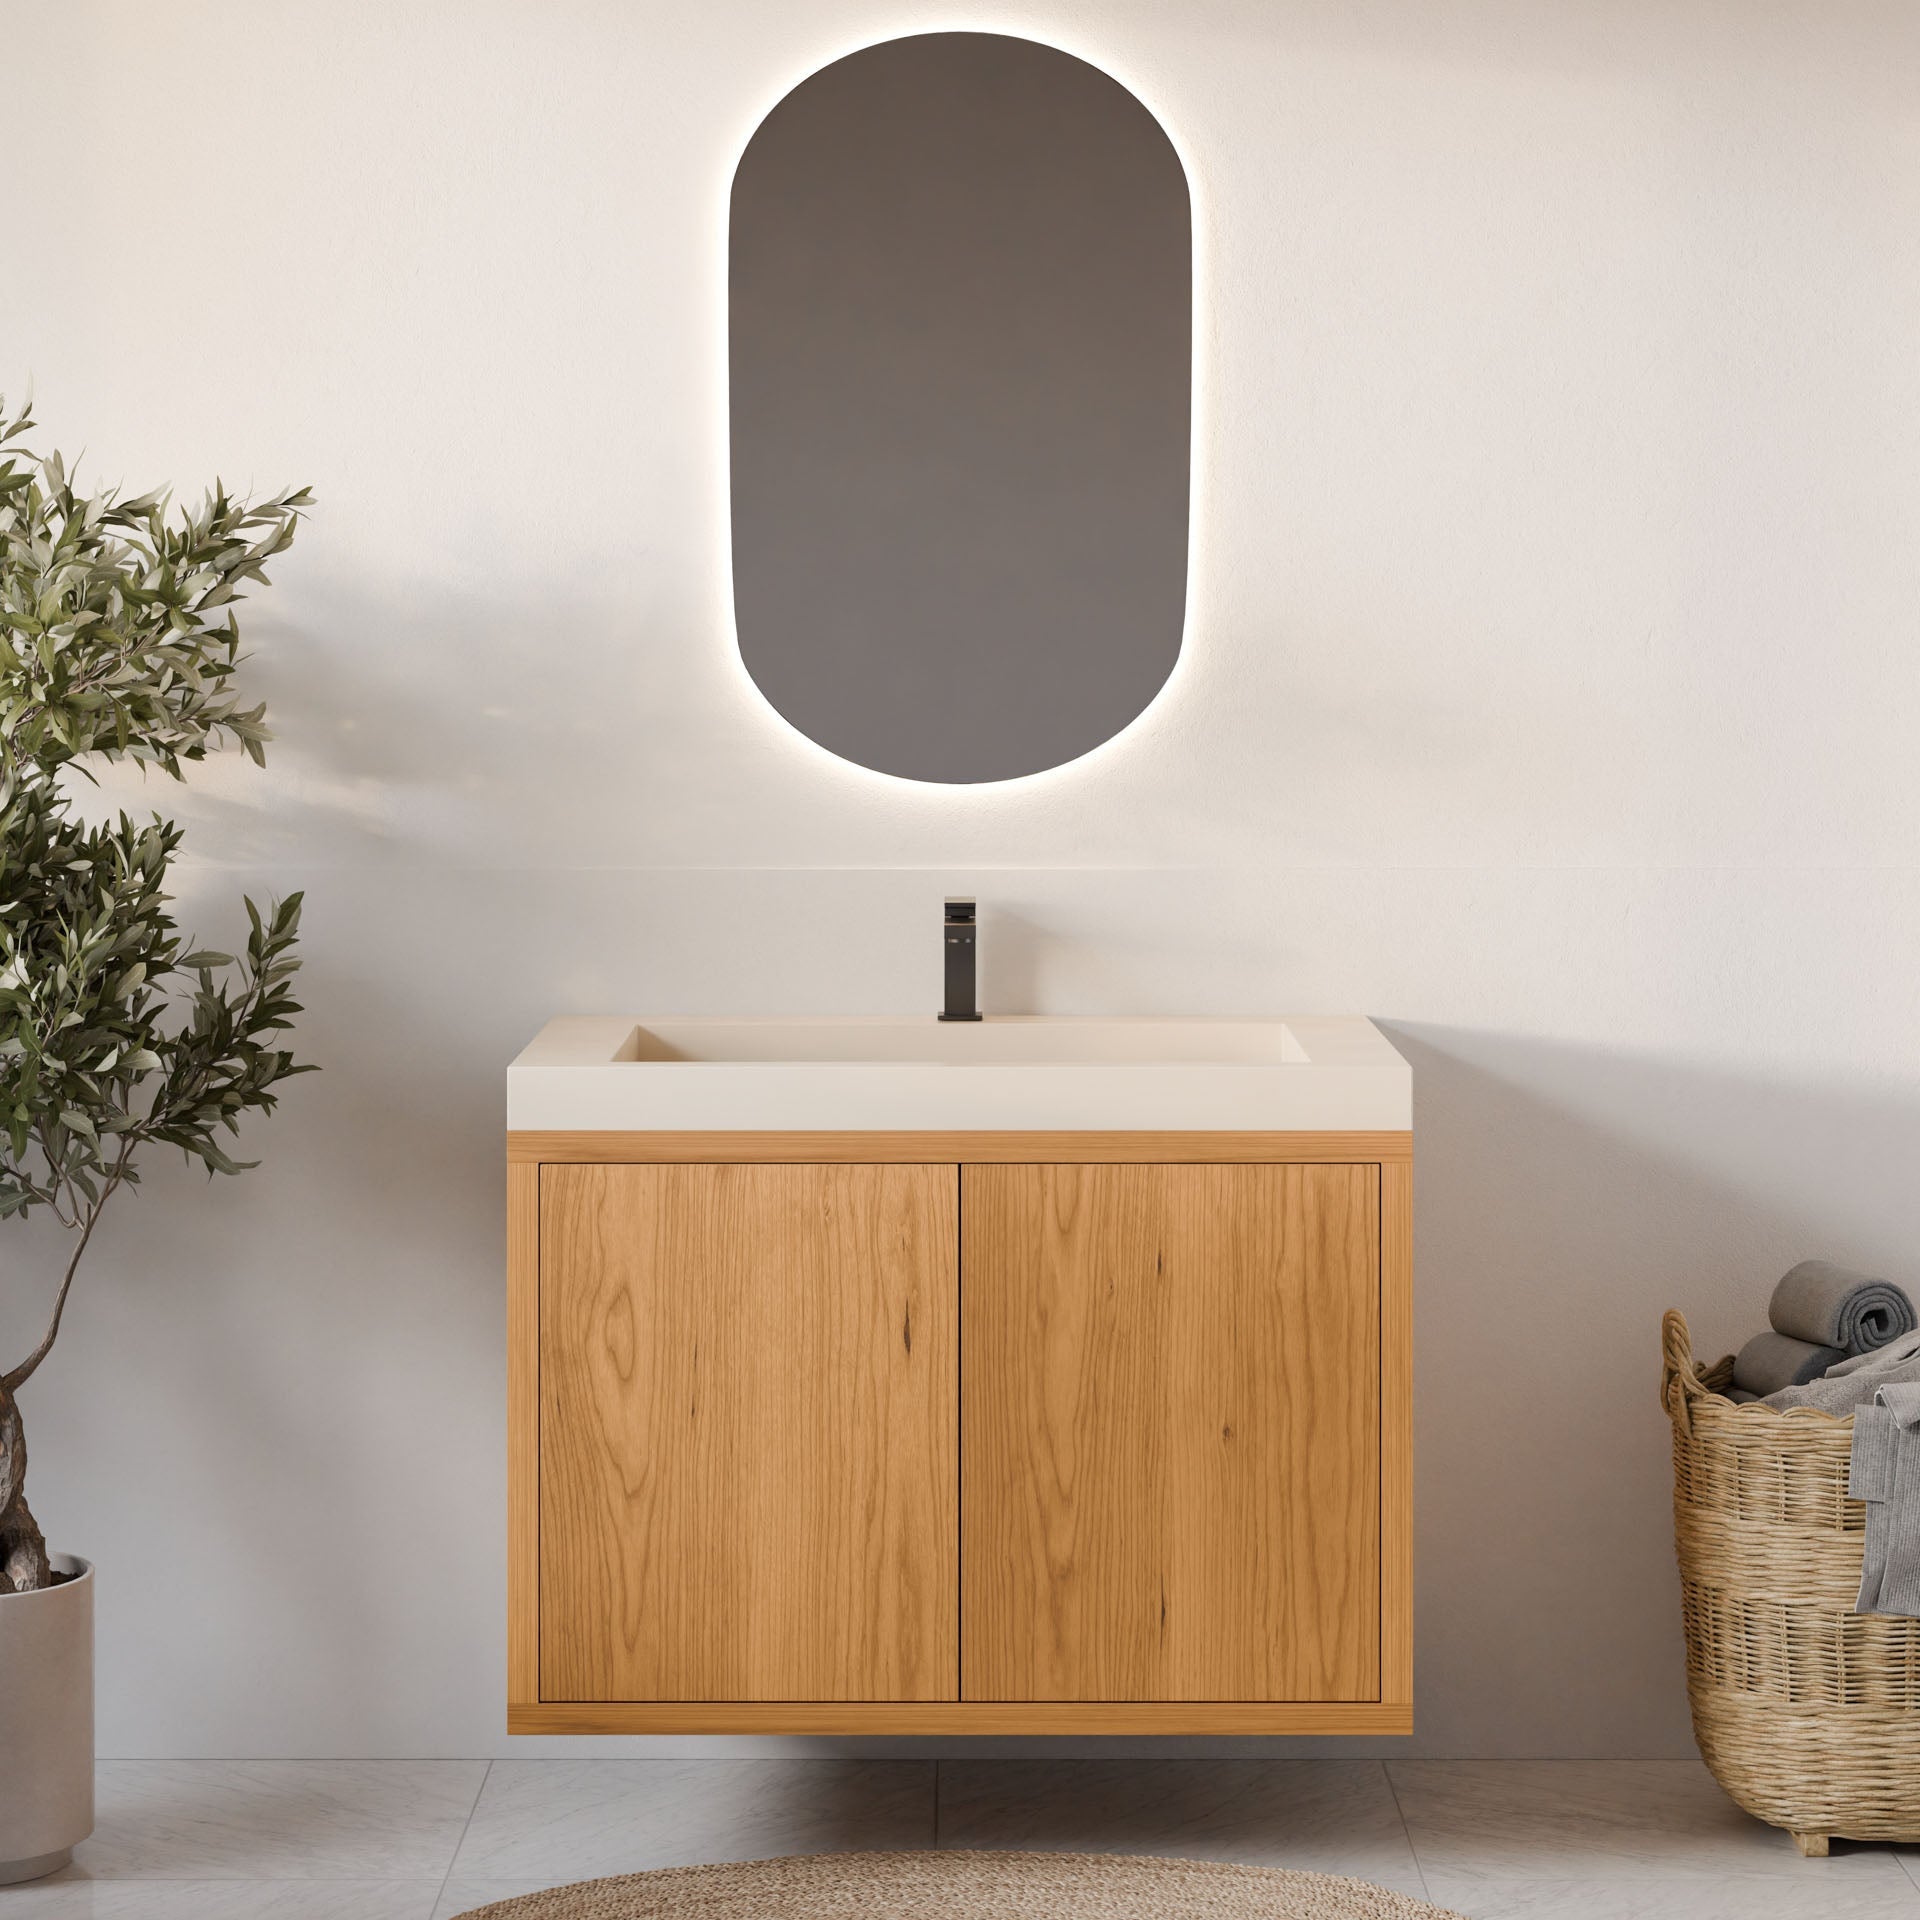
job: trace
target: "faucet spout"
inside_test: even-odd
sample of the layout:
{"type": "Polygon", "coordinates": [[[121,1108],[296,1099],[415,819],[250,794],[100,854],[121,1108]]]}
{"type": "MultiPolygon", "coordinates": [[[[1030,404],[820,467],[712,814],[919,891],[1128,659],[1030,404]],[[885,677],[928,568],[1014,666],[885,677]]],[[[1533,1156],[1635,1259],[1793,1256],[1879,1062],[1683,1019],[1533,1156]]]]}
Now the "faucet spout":
{"type": "Polygon", "coordinates": [[[938,1017],[943,1021],[979,1022],[983,1017],[977,1009],[976,970],[976,907],[973,899],[946,899],[943,933],[945,1008],[938,1017]]]}

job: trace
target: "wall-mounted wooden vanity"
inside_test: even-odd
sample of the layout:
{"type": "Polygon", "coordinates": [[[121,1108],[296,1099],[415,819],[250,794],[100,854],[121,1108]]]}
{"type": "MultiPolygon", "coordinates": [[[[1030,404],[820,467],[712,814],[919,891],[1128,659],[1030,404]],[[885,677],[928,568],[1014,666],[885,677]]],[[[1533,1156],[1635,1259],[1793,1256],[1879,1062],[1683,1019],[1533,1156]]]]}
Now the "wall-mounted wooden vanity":
{"type": "Polygon", "coordinates": [[[515,1732],[1392,1733],[1410,1730],[1410,1135],[1406,1066],[1363,1021],[909,1023],[556,1021],[513,1068],[509,1140],[510,1730],[515,1732]],[[1040,1125],[927,1127],[932,1107],[1001,1111],[1010,1097],[1040,1125]],[[1302,1105],[1364,1125],[1194,1126],[1194,1118],[1296,1118],[1302,1105]],[[1156,1098],[1173,1128],[1058,1126],[1062,1116],[1126,1118],[1156,1098]]]}

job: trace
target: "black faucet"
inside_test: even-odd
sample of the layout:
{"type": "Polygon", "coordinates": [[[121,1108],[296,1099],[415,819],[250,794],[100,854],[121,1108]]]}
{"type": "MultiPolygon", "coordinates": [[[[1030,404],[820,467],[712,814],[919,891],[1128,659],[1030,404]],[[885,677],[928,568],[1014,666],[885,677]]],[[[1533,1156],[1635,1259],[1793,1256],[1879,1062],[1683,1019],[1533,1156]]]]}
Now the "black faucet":
{"type": "Polygon", "coordinates": [[[983,1017],[976,1007],[976,943],[975,902],[971,899],[946,899],[943,934],[945,993],[945,1010],[938,1016],[941,1021],[979,1022],[983,1017]]]}

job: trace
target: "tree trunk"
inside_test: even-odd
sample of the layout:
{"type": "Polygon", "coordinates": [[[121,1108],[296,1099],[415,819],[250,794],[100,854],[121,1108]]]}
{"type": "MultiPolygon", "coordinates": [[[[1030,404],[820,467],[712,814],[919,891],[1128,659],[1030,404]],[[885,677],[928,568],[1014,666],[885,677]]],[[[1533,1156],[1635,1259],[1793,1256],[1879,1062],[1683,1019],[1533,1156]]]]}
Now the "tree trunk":
{"type": "Polygon", "coordinates": [[[27,1461],[23,1424],[14,1394],[0,1385],[0,1595],[38,1591],[50,1583],[50,1569],[43,1535],[26,1503],[24,1486],[27,1461]]]}

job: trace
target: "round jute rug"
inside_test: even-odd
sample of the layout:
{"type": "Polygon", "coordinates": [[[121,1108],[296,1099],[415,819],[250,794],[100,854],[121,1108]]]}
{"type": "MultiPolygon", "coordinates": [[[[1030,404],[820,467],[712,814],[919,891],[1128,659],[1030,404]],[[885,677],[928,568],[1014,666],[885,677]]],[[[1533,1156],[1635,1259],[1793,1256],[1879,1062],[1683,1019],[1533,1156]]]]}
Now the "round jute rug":
{"type": "Polygon", "coordinates": [[[1459,1920],[1438,1907],[1362,1881],[1313,1873],[1151,1857],[946,1850],[801,1856],[742,1863],[674,1868],[559,1887],[474,1909],[461,1920],[1459,1920]]]}

